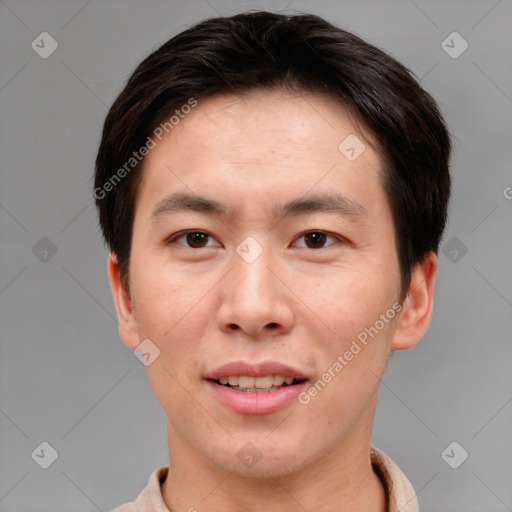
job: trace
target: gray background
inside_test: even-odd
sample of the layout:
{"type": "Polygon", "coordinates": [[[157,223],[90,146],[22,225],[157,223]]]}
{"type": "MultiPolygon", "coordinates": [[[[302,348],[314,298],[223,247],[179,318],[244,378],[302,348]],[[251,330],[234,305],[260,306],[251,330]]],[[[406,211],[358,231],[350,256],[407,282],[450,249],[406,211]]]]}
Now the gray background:
{"type": "MultiPolygon", "coordinates": [[[[511,0],[453,1],[416,0],[239,2],[218,0],[170,1],[6,1],[0,2],[0,233],[0,337],[0,511],[105,511],[137,496],[155,467],[167,464],[165,420],[147,381],[144,367],[120,341],[106,271],[106,250],[102,245],[92,200],[92,170],[102,124],[108,108],[139,61],[173,35],[199,20],[219,14],[228,15],[252,8],[313,12],[385,49],[412,69],[441,105],[455,140],[453,167],[454,191],[450,220],[441,251],[434,318],[428,334],[414,350],[394,354],[383,382],[373,442],[391,455],[413,482],[423,511],[512,511],[512,343],[511,213],[512,109],[512,4],[511,0]],[[470,456],[458,469],[452,469],[440,455],[455,440],[470,456]],[[44,60],[30,45],[45,30],[58,42],[58,49],[44,60]],[[452,58],[441,45],[456,30],[470,46],[459,58],[452,58]],[[35,462],[49,456],[48,450],[38,458],[30,454],[45,440],[58,452],[58,459],[45,471],[35,462]]],[[[462,448],[448,450],[452,465],[461,460],[462,448]]],[[[453,52],[461,49],[461,39],[447,40],[453,52]]]]}

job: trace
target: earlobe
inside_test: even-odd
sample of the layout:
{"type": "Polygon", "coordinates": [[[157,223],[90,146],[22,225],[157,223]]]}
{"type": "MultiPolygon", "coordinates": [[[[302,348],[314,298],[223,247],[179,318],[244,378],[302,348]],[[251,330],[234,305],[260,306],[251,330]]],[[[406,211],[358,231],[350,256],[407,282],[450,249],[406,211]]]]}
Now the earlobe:
{"type": "Polygon", "coordinates": [[[413,270],[409,290],[406,298],[403,303],[403,308],[400,314],[392,345],[392,350],[405,350],[411,348],[417,344],[425,333],[430,323],[432,317],[435,281],[438,265],[437,255],[432,251],[422,261],[416,264],[413,270]]]}
{"type": "Polygon", "coordinates": [[[108,270],[109,280],[118,319],[119,334],[124,343],[132,350],[136,348],[139,344],[139,339],[138,330],[130,297],[123,283],[119,265],[115,253],[110,253],[108,260],[108,270]]]}

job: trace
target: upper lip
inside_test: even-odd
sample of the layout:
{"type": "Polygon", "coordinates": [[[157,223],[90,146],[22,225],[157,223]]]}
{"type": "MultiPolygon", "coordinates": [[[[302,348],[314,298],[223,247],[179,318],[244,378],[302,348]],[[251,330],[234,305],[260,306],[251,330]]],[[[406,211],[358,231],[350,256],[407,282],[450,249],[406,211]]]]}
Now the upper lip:
{"type": "Polygon", "coordinates": [[[297,380],[304,380],[308,378],[304,373],[297,369],[276,361],[265,361],[254,363],[243,361],[233,361],[218,367],[213,370],[206,375],[206,379],[213,380],[217,380],[222,377],[233,376],[246,376],[261,377],[271,375],[277,375],[285,377],[291,377],[297,380]]]}

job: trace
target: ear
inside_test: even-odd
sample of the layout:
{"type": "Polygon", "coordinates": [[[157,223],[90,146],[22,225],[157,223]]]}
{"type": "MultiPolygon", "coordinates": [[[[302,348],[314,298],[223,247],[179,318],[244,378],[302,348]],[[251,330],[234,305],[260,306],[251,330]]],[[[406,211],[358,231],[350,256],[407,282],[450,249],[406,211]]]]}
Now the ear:
{"type": "Polygon", "coordinates": [[[429,326],[433,310],[433,306],[435,282],[438,266],[438,260],[437,256],[434,252],[430,252],[423,261],[417,263],[413,269],[411,280],[408,293],[403,303],[403,308],[399,317],[392,345],[392,350],[405,350],[411,348],[417,344],[423,336],[429,326]]]}
{"type": "Polygon", "coordinates": [[[108,272],[110,285],[113,298],[117,313],[118,321],[119,334],[124,343],[133,351],[140,343],[138,329],[129,293],[126,291],[121,278],[121,274],[116,255],[111,252],[108,259],[108,272]]]}

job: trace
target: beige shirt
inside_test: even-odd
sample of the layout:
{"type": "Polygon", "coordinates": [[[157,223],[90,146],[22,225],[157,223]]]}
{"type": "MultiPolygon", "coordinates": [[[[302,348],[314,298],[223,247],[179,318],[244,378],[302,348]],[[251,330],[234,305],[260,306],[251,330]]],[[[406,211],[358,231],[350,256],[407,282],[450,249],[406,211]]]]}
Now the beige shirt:
{"type": "MultiPolygon", "coordinates": [[[[414,490],[407,478],[397,465],[383,452],[372,446],[371,451],[371,460],[375,471],[380,477],[383,482],[388,498],[388,512],[419,512],[418,504],[414,490]]],[[[161,493],[161,483],[163,483],[168,473],[168,465],[157,469],[151,474],[148,484],[139,495],[134,502],[130,502],[120,506],[110,512],[170,512],[166,506],[161,493]]]]}

